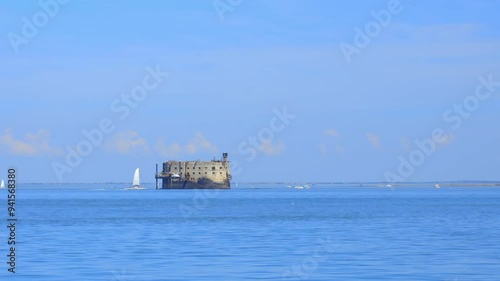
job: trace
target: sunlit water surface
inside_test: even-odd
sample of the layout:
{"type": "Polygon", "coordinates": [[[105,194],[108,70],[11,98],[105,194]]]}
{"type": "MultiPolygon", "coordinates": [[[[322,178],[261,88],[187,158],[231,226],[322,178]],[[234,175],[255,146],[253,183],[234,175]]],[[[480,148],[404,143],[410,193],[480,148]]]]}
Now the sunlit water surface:
{"type": "Polygon", "coordinates": [[[486,280],[500,280],[500,188],[378,188],[313,186],[309,189],[291,189],[281,185],[239,186],[227,191],[169,191],[153,190],[153,185],[148,185],[148,190],[121,190],[127,185],[115,184],[89,184],[85,185],[26,185],[18,187],[16,207],[17,214],[16,275],[7,272],[7,191],[0,192],[0,213],[2,219],[0,280],[7,280],[214,280],[486,280]]]}

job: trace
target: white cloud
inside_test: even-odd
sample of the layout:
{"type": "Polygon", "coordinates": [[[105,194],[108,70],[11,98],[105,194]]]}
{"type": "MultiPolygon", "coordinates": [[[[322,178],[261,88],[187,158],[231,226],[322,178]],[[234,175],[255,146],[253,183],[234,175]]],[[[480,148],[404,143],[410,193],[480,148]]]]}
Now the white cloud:
{"type": "MultiPolygon", "coordinates": [[[[438,139],[433,139],[434,144],[435,144],[438,149],[444,146],[446,146],[450,144],[455,140],[455,136],[452,132],[448,134],[444,134],[438,139]]],[[[409,141],[411,140],[405,137],[401,137],[400,139],[400,143],[404,150],[408,152],[418,148],[415,145],[415,141],[409,141]]]]}
{"type": "Polygon", "coordinates": [[[109,152],[123,154],[127,154],[135,152],[144,152],[148,153],[152,151],[149,148],[145,139],[139,136],[137,132],[133,131],[125,131],[121,132],[116,132],[108,141],[104,143],[103,148],[109,152]]]}
{"type": "Polygon", "coordinates": [[[219,149],[212,144],[208,140],[202,133],[198,132],[197,132],[194,137],[189,143],[184,146],[185,151],[190,154],[194,154],[198,151],[206,151],[216,153],[219,149]]]}
{"type": "Polygon", "coordinates": [[[437,140],[436,140],[439,145],[443,146],[451,144],[454,140],[455,139],[455,135],[452,133],[448,133],[450,134],[444,134],[437,140]]]}
{"type": "MultiPolygon", "coordinates": [[[[343,154],[345,151],[345,147],[341,145],[340,144],[340,135],[338,131],[334,129],[325,129],[322,134],[328,137],[333,137],[333,141],[332,142],[332,138],[327,138],[329,139],[325,141],[328,143],[333,143],[335,154],[343,154]]],[[[329,150],[329,145],[328,145],[324,143],[319,144],[319,148],[321,155],[325,156],[328,154],[329,150]]]]}
{"type": "Polygon", "coordinates": [[[175,143],[168,145],[166,145],[163,138],[158,140],[157,141],[153,149],[154,149],[155,153],[157,153],[161,156],[166,157],[172,157],[177,155],[182,152],[182,148],[179,144],[175,143]]]}
{"type": "Polygon", "coordinates": [[[116,132],[102,147],[107,151],[113,153],[125,154],[134,153],[149,153],[153,152],[165,157],[173,157],[183,153],[190,154],[195,154],[201,152],[208,152],[217,153],[219,149],[211,143],[202,133],[198,132],[195,134],[193,138],[183,145],[178,143],[166,143],[164,138],[158,139],[154,145],[150,148],[146,139],[139,136],[137,132],[133,131],[116,132]]]}
{"type": "Polygon", "coordinates": [[[319,149],[322,156],[326,156],[328,152],[328,149],[327,145],[323,144],[319,144],[319,149]]]}
{"type": "MultiPolygon", "coordinates": [[[[334,150],[335,154],[339,155],[344,153],[345,151],[345,147],[339,144],[335,144],[334,146],[334,150]]],[[[319,149],[322,156],[326,156],[328,155],[329,149],[327,145],[322,143],[322,144],[319,145],[319,149]]]]}
{"type": "Polygon", "coordinates": [[[377,149],[381,149],[383,148],[380,142],[380,140],[379,136],[371,133],[367,133],[366,136],[367,139],[371,145],[377,149]]]}
{"type": "Polygon", "coordinates": [[[4,150],[15,155],[32,156],[37,155],[41,155],[62,156],[64,152],[61,148],[50,145],[51,134],[46,130],[42,129],[35,133],[27,133],[24,139],[16,139],[13,135],[11,129],[7,129],[0,137],[0,148],[4,148],[4,150]]]}
{"type": "Polygon", "coordinates": [[[285,149],[285,145],[283,141],[280,141],[275,144],[271,143],[273,142],[268,142],[262,143],[262,151],[267,155],[278,155],[283,153],[285,149]]]}
{"type": "Polygon", "coordinates": [[[207,152],[218,153],[218,148],[214,145],[201,133],[197,132],[195,135],[187,144],[183,145],[176,143],[166,144],[164,138],[157,140],[157,141],[154,147],[154,152],[164,157],[171,157],[176,156],[182,153],[193,154],[200,152],[207,152]]]}
{"type": "Polygon", "coordinates": [[[337,131],[333,129],[326,129],[323,131],[324,135],[330,136],[339,137],[339,135],[338,131],[337,131]]]}
{"type": "Polygon", "coordinates": [[[337,145],[336,144],[335,149],[336,154],[343,154],[345,151],[345,147],[341,145],[337,145]]]}

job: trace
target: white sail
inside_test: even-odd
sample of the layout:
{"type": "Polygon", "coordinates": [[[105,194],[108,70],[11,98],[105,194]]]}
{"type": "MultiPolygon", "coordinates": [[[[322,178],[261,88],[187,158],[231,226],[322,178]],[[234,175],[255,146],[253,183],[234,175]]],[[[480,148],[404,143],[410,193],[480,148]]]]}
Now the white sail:
{"type": "Polygon", "coordinates": [[[133,182],[132,186],[135,187],[139,187],[140,185],[140,172],[138,167],[135,171],[134,178],[133,177],[133,182]]]}
{"type": "Polygon", "coordinates": [[[3,178],[0,185],[0,188],[5,188],[5,184],[3,178]]]}
{"type": "Polygon", "coordinates": [[[146,187],[140,186],[140,172],[138,167],[135,171],[133,181],[132,186],[128,188],[125,188],[125,190],[142,190],[146,189],[146,187]]]}

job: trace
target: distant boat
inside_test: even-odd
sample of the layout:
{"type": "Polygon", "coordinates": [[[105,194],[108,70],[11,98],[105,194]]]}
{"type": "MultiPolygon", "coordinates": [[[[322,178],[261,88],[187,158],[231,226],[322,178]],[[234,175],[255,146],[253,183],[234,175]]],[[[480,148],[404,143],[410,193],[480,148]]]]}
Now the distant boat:
{"type": "Polygon", "coordinates": [[[2,180],[0,186],[0,188],[5,188],[5,183],[3,179],[2,180]]]}
{"type": "Polygon", "coordinates": [[[439,186],[441,185],[437,184],[436,183],[435,188],[439,189],[441,187],[439,186]]]}
{"type": "Polygon", "coordinates": [[[310,186],[306,184],[306,185],[301,186],[303,185],[297,185],[293,188],[298,189],[309,189],[310,187],[310,186]]]}
{"type": "Polygon", "coordinates": [[[140,171],[138,167],[135,171],[132,186],[130,188],[126,188],[126,189],[131,190],[142,190],[147,188],[142,186],[140,184],[140,171]]]}

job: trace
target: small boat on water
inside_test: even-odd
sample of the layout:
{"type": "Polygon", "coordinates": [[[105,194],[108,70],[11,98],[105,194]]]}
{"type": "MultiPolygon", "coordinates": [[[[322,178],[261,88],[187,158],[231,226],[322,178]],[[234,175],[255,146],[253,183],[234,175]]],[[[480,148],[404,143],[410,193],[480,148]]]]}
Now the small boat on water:
{"type": "Polygon", "coordinates": [[[0,189],[1,187],[2,189],[5,188],[5,183],[3,179],[2,180],[0,185],[0,189]]]}
{"type": "Polygon", "coordinates": [[[435,186],[436,189],[439,189],[440,187],[439,183],[438,185],[437,183],[435,186]]]}
{"type": "Polygon", "coordinates": [[[140,171],[138,167],[135,171],[132,186],[129,188],[125,188],[128,190],[143,190],[147,188],[142,186],[140,184],[140,171]]]}

